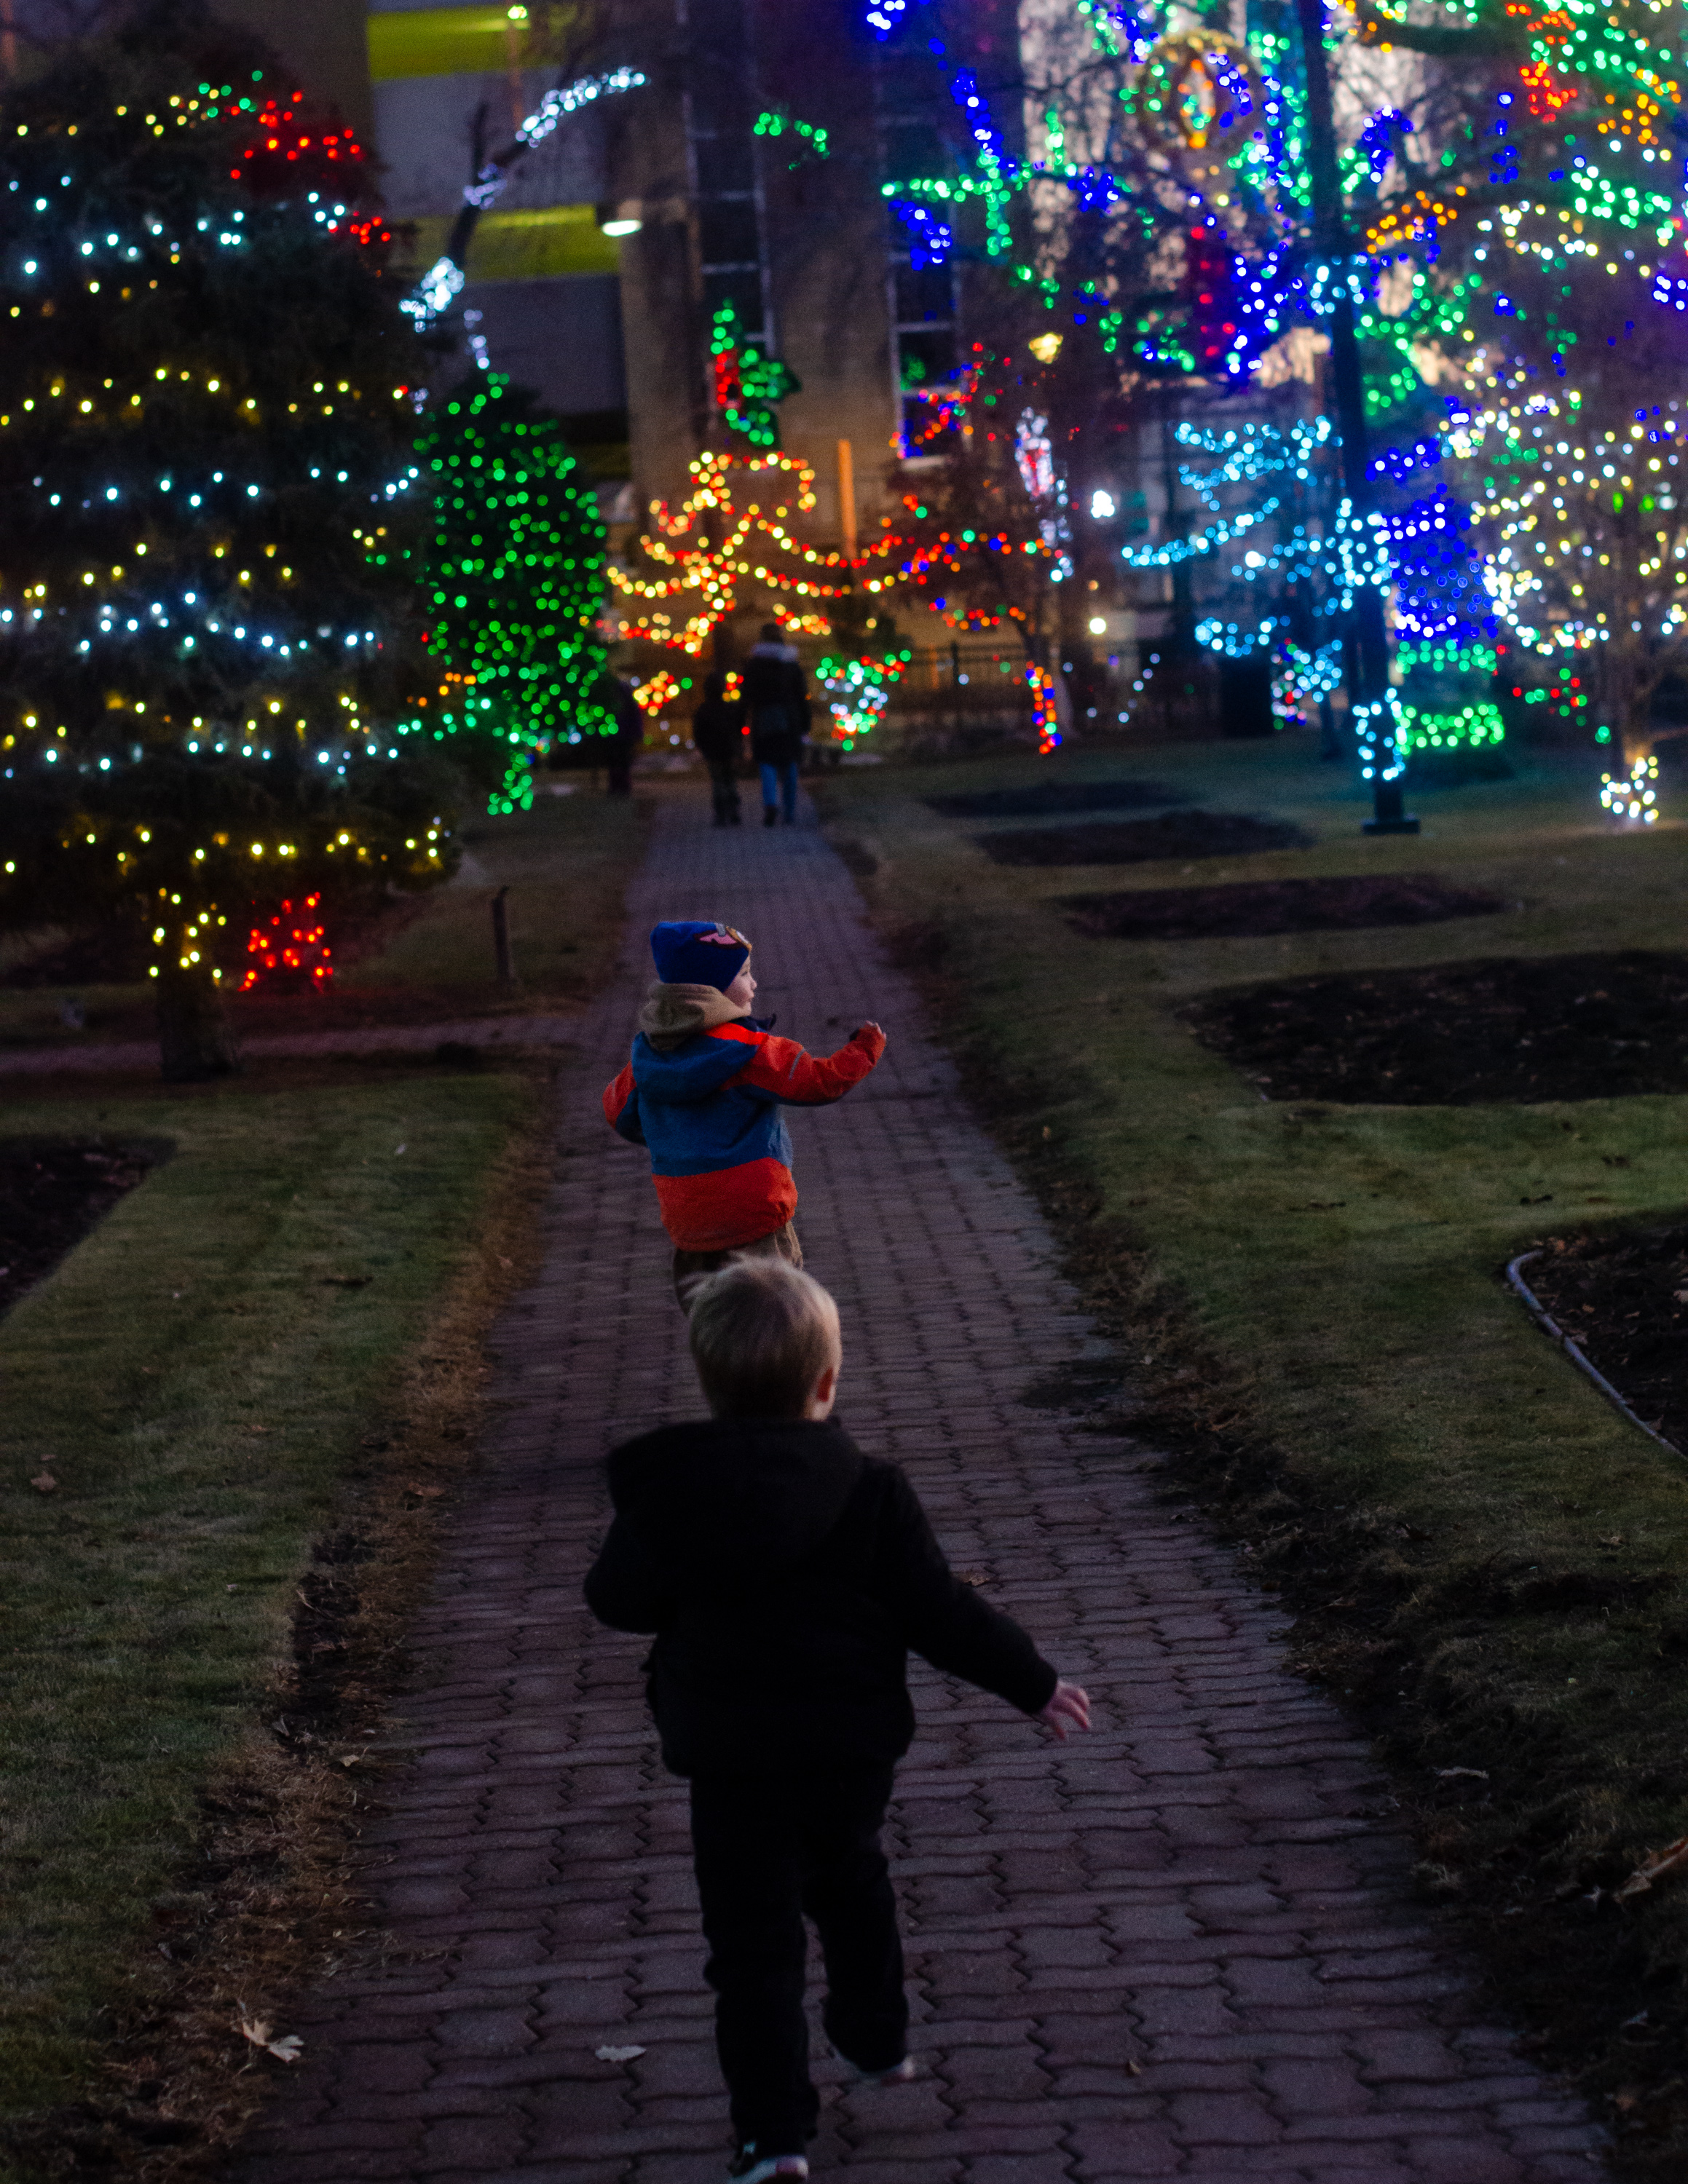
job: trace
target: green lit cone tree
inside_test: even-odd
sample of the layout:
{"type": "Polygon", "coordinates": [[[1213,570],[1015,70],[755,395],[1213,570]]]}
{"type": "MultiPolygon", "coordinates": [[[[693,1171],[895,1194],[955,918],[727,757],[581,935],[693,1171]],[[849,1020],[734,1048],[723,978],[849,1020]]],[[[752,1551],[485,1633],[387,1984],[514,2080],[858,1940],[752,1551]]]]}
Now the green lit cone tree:
{"type": "Polygon", "coordinates": [[[450,803],[437,755],[415,732],[422,670],[407,554],[416,519],[413,387],[424,363],[385,267],[386,231],[370,207],[358,147],[275,78],[263,49],[176,4],[8,89],[0,102],[0,202],[12,209],[0,272],[0,919],[14,928],[126,915],[142,921],[153,944],[164,1063],[172,1078],[215,1074],[234,1064],[216,1000],[258,905],[317,889],[331,903],[433,883],[451,870],[450,803]]]}
{"type": "Polygon", "coordinates": [[[489,370],[477,373],[432,404],[416,447],[424,484],[433,493],[432,525],[418,559],[428,658],[439,672],[425,711],[433,738],[453,747],[465,771],[488,789],[491,810],[505,813],[532,803],[534,760],[554,744],[613,733],[614,717],[603,696],[606,657],[598,627],[604,595],[605,527],[556,419],[541,408],[535,394],[489,370]]]}

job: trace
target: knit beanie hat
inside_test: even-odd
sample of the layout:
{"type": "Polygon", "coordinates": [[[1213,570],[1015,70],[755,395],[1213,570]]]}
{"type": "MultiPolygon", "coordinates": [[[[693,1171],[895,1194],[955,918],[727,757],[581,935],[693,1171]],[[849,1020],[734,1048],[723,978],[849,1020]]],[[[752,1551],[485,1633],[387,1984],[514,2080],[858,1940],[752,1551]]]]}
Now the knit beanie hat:
{"type": "Polygon", "coordinates": [[[651,951],[658,978],[665,984],[684,983],[708,985],[725,992],[752,955],[752,943],[735,929],[718,922],[674,921],[658,923],[651,931],[651,951]]]}

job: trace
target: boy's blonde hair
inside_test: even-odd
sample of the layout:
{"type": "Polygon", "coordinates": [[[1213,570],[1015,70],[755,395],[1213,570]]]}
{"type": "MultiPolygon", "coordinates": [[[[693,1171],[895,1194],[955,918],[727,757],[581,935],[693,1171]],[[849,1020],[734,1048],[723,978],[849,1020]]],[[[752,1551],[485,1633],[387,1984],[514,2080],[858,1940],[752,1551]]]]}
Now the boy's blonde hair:
{"type": "Polygon", "coordinates": [[[780,1259],[759,1257],[735,1262],[700,1285],[690,1307],[689,1326],[690,1349],[712,1414],[721,1418],[802,1419],[819,1375],[841,1356],[839,1314],[833,1298],[815,1279],[780,1259]]]}

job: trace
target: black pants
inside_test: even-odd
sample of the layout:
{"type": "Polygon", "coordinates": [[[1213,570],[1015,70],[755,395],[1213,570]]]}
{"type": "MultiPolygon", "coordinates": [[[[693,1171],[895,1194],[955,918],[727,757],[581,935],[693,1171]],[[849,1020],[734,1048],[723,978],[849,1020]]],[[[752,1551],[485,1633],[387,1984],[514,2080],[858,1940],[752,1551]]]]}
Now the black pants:
{"type": "Polygon", "coordinates": [[[607,761],[607,793],[612,795],[630,795],[632,760],[630,756],[611,756],[607,761]]]}
{"type": "Polygon", "coordinates": [[[732,760],[709,762],[709,768],[714,819],[717,823],[738,823],[741,816],[741,802],[732,760]]]}
{"type": "Polygon", "coordinates": [[[879,1836],[893,1780],[886,1765],[821,1776],[797,1774],[789,1778],[694,1777],[690,1786],[695,1861],[709,1955],[705,1975],[717,1993],[717,2047],[737,2140],[754,2142],[764,2155],[800,2152],[815,2131],[819,2103],[808,2075],[808,2031],[804,2009],[806,1915],[814,1922],[824,1952],[828,1991],[821,2015],[828,2036],[842,2056],[867,2070],[892,2069],[905,2055],[908,2013],[894,1896],[879,1836]]]}

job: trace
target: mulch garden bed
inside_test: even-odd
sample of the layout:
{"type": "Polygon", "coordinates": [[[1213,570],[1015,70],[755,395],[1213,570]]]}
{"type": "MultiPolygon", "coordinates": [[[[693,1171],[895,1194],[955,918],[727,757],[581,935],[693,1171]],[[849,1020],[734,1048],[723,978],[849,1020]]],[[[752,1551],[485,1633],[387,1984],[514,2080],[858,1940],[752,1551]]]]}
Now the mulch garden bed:
{"type": "Polygon", "coordinates": [[[932,796],[925,800],[929,808],[944,816],[974,819],[1033,817],[1129,808],[1176,802],[1176,794],[1154,783],[1137,780],[1093,783],[1037,782],[1019,788],[932,796]]]}
{"type": "Polygon", "coordinates": [[[137,1148],[80,1145],[74,1143],[0,1144],[0,1312],[3,1312],[48,1273],[153,1167],[159,1156],[137,1148]]]}
{"type": "Polygon", "coordinates": [[[1635,1234],[1553,1240],[1518,1271],[1549,1314],[1645,1423],[1680,1450],[1688,1450],[1688,1376],[1682,1368],[1688,1354],[1688,1225],[1635,1234]]]}
{"type": "Polygon", "coordinates": [[[1429,874],[1294,879],[1068,897],[1059,905],[1072,928],[1087,937],[1156,939],[1266,935],[1417,925],[1498,912],[1509,905],[1482,890],[1452,889],[1429,874]]]}
{"type": "Polygon", "coordinates": [[[1043,829],[1026,828],[973,838],[999,865],[1043,866],[1135,863],[1160,860],[1205,858],[1311,846],[1312,838],[1288,822],[1242,815],[1188,809],[1165,813],[1153,819],[1043,829]]]}
{"type": "Polygon", "coordinates": [[[1465,961],[1418,970],[1323,976],[1256,986],[1191,1004],[1179,1014],[1201,1042],[1229,1059],[1272,1100],[1322,1100],[1410,1106],[1572,1100],[1688,1091],[1688,956],[1630,950],[1600,955],[1465,961]]]}

